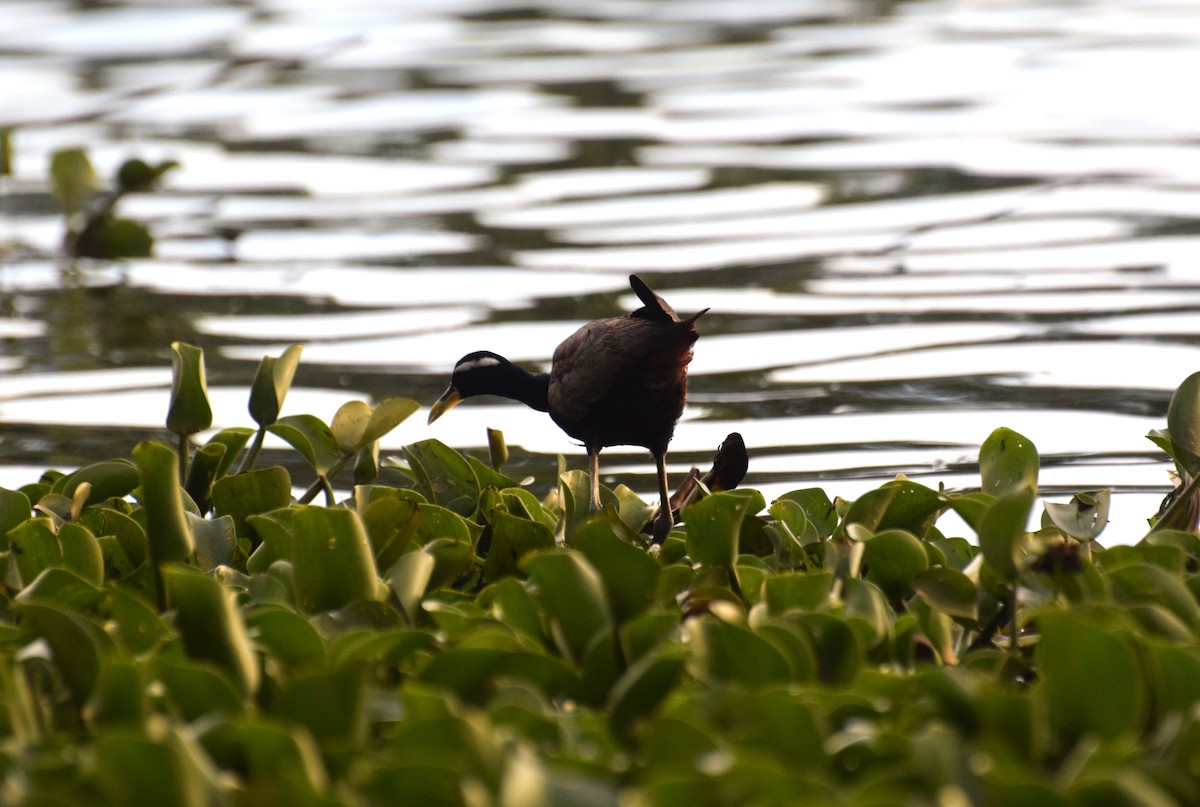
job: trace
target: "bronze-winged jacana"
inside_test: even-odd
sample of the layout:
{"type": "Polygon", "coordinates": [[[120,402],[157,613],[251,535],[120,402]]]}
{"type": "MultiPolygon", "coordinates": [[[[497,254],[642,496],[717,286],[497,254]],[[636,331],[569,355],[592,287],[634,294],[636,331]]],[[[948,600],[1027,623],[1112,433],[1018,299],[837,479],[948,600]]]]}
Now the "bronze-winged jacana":
{"type": "Polygon", "coordinates": [[[673,527],[665,462],[666,452],[686,400],[687,370],[698,335],[693,324],[706,310],[683,320],[636,275],[630,275],[630,284],[644,306],[624,316],[596,320],[585,325],[555,348],[549,373],[533,374],[488,350],[470,353],[457,362],[448,388],[431,409],[429,424],[465,398],[483,394],[507,397],[549,414],[562,431],[583,443],[590,460],[592,508],[599,510],[598,454],[604,447],[623,445],[647,447],[656,461],[661,512],[653,530],[656,540],[662,541],[673,527]]]}

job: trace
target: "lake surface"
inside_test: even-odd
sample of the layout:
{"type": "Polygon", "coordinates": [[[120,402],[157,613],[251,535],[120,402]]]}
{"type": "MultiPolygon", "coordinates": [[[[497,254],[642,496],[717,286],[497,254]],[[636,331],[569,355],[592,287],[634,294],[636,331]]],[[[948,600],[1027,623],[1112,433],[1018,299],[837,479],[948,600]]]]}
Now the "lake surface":
{"type": "MultiPolygon", "coordinates": [[[[1192,86],[1200,60],[1200,17],[1193,2],[912,2],[812,0],[412,0],[396,3],[295,0],[152,4],[7,0],[0,32],[0,127],[13,127],[13,176],[0,179],[0,485],[19,486],[42,472],[125,454],[140,439],[163,436],[173,339],[203,346],[218,426],[249,425],[246,396],[258,359],[300,341],[306,351],[284,414],[313,413],[327,420],[344,400],[406,395],[431,404],[460,355],[484,347],[537,367],[581,322],[634,307],[626,276],[638,272],[683,315],[707,307],[692,367],[690,403],[670,453],[673,478],[706,463],[727,433],[741,431],[751,452],[749,483],[771,496],[810,485],[850,499],[898,473],[950,489],[977,485],[977,445],[1001,425],[1030,437],[1043,455],[1042,492],[1050,500],[1105,486],[1116,492],[1108,542],[1136,541],[1168,488],[1168,462],[1144,437],[1163,425],[1171,390],[1200,365],[1200,128],[1192,86]],[[120,213],[149,223],[158,241],[153,259],[69,266],[57,256],[64,225],[45,183],[50,153],[83,145],[105,178],[127,157],[179,161],[160,192],[123,199],[120,213]]],[[[427,427],[420,412],[383,441],[384,455],[431,436],[463,449],[483,450],[486,427],[502,428],[514,450],[513,471],[544,493],[557,453],[584,468],[583,452],[541,415],[505,401],[478,400],[427,427]]],[[[652,496],[653,464],[637,450],[609,449],[601,460],[605,476],[652,496]]]]}

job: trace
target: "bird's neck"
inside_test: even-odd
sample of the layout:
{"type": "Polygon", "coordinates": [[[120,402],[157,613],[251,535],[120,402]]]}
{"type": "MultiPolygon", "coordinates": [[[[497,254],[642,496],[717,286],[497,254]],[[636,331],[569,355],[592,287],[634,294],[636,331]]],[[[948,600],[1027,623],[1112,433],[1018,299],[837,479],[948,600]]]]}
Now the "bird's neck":
{"type": "Polygon", "coordinates": [[[549,411],[548,397],[549,381],[549,373],[533,374],[515,365],[509,365],[512,371],[505,376],[503,388],[498,394],[524,404],[538,411],[549,411]]]}

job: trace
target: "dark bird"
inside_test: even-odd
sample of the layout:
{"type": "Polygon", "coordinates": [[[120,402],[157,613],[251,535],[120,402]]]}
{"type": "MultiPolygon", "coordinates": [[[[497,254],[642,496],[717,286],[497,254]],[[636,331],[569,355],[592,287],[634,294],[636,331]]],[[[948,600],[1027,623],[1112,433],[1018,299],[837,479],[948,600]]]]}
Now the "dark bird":
{"type": "Polygon", "coordinates": [[[585,325],[555,348],[549,373],[533,374],[488,351],[471,352],[456,363],[449,386],[430,411],[429,424],[465,398],[487,394],[509,398],[548,413],[558,426],[585,446],[590,462],[592,508],[599,510],[598,454],[604,447],[623,445],[646,447],[656,460],[661,509],[654,530],[655,540],[662,541],[673,527],[665,462],[666,451],[686,399],[687,370],[698,335],[693,325],[708,309],[683,320],[636,275],[630,275],[630,284],[644,306],[624,316],[596,320],[585,325]]]}

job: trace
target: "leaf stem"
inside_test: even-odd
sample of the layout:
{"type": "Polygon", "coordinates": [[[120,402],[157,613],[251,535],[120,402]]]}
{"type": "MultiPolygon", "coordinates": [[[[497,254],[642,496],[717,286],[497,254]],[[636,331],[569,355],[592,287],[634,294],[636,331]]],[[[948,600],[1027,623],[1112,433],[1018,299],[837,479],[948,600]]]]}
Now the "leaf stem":
{"type": "Polygon", "coordinates": [[[260,427],[256,432],[251,445],[243,456],[234,474],[239,474],[251,469],[264,443],[266,430],[265,427],[260,427]]]}

